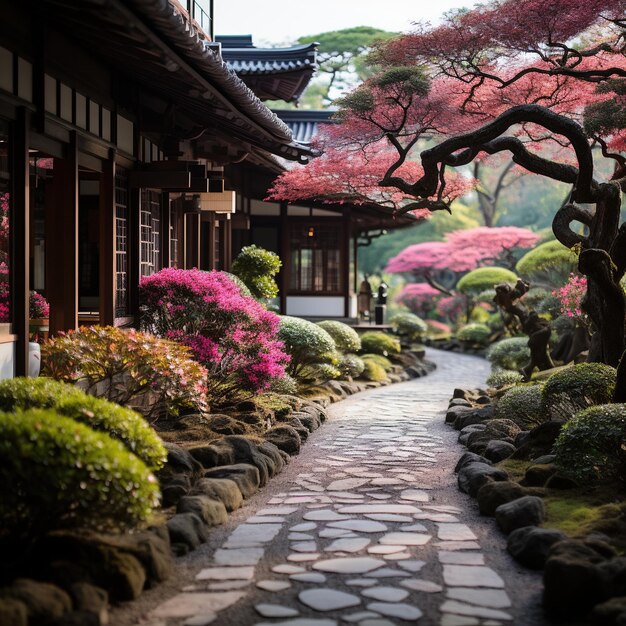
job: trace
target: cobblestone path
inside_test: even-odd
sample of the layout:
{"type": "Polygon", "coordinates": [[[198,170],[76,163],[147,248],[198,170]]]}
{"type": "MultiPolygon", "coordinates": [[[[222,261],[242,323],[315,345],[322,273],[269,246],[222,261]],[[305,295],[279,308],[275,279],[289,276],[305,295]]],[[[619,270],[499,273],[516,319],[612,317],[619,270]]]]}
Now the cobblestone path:
{"type": "Polygon", "coordinates": [[[457,492],[452,468],[461,452],[454,433],[443,424],[442,413],[455,386],[481,386],[487,374],[487,363],[477,358],[430,351],[429,357],[437,362],[438,369],[428,377],[359,394],[330,408],[328,423],[311,436],[303,451],[273,483],[246,504],[206,546],[187,558],[177,589],[171,589],[167,600],[157,589],[146,594],[141,618],[132,622],[157,626],[228,626],[338,626],[351,623],[360,626],[389,626],[412,623],[441,626],[534,626],[543,623],[538,608],[539,575],[519,570],[503,551],[504,540],[492,521],[477,517],[470,499],[457,492]]]}

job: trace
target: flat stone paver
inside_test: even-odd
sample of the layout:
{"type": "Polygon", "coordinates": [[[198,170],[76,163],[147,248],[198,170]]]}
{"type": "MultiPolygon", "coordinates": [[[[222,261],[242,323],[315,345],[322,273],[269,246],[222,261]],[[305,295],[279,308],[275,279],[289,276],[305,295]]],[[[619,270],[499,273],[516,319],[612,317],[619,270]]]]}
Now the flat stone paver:
{"type": "Polygon", "coordinates": [[[519,606],[516,611],[511,599],[520,594],[507,586],[507,575],[519,576],[498,547],[491,546],[498,533],[494,523],[467,512],[474,504],[456,490],[453,467],[463,450],[455,441],[456,435],[443,424],[443,413],[454,388],[483,386],[489,367],[485,360],[434,351],[438,369],[425,378],[364,392],[330,407],[328,423],[311,435],[300,456],[293,459],[285,471],[234,515],[218,541],[211,541],[184,561],[194,575],[193,588],[168,598],[159,597],[139,621],[117,621],[113,612],[111,622],[124,625],[184,626],[204,616],[218,626],[339,626],[348,622],[363,626],[383,626],[415,623],[427,626],[505,626],[539,626],[544,623],[519,606]],[[245,585],[235,591],[212,592],[212,585],[231,582],[245,585]]]}

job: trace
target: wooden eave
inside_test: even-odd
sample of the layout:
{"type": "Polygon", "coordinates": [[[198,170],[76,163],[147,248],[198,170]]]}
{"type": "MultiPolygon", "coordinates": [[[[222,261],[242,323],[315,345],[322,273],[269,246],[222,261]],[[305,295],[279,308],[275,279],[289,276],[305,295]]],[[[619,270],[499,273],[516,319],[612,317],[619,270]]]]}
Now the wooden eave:
{"type": "Polygon", "coordinates": [[[156,94],[173,103],[199,127],[218,134],[229,141],[242,141],[258,149],[291,160],[306,162],[311,155],[309,148],[293,141],[289,128],[274,115],[226,65],[217,52],[210,48],[205,35],[178,4],[169,0],[93,0],[43,0],[33,3],[34,10],[43,3],[47,7],[46,17],[70,37],[118,71],[137,83],[147,92],[156,94]]]}

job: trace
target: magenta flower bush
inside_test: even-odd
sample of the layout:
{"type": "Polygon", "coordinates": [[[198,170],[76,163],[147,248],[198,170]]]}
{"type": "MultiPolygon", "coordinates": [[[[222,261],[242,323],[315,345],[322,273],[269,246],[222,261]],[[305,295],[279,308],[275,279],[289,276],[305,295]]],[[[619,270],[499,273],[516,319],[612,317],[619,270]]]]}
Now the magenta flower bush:
{"type": "Polygon", "coordinates": [[[177,341],[189,347],[195,357],[208,371],[207,385],[210,404],[218,405],[231,402],[243,394],[267,389],[273,381],[284,376],[289,358],[277,336],[279,317],[266,309],[254,299],[243,295],[237,285],[224,273],[215,271],[207,272],[195,269],[187,270],[167,268],[149,277],[143,278],[140,284],[140,294],[142,310],[142,327],[160,336],[177,341]]]}
{"type": "Polygon", "coordinates": [[[561,313],[571,318],[576,318],[584,322],[585,316],[582,310],[582,302],[587,290],[587,281],[586,277],[571,273],[568,282],[562,287],[553,291],[552,294],[558,298],[560,302],[561,313]]]}

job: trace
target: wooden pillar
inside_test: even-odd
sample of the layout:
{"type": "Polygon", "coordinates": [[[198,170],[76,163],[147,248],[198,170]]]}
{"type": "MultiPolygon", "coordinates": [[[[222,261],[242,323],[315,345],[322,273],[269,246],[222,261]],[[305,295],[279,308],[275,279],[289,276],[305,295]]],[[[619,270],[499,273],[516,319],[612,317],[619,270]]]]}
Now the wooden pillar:
{"type": "Polygon", "coordinates": [[[46,216],[47,279],[50,307],[50,335],[77,328],[78,324],[78,199],[79,193],[77,140],[76,133],[72,132],[65,153],[65,159],[55,160],[53,181],[54,199],[50,204],[46,216]]]}
{"type": "Polygon", "coordinates": [[[13,193],[11,199],[10,221],[11,233],[9,266],[12,276],[13,331],[17,338],[16,347],[15,370],[16,376],[24,376],[28,374],[29,354],[29,332],[30,230],[29,152],[30,112],[24,108],[20,108],[14,125],[13,142],[13,193]]]}
{"type": "Polygon", "coordinates": [[[232,220],[227,217],[220,223],[223,228],[222,234],[223,246],[223,253],[222,270],[225,271],[230,272],[232,260],[232,220]]]}
{"type": "Polygon", "coordinates": [[[353,289],[354,293],[358,293],[359,286],[358,275],[358,243],[359,235],[358,237],[358,230],[357,233],[353,235],[353,252],[354,272],[353,279],[354,277],[353,285],[353,289]]]}
{"type": "Polygon", "coordinates": [[[350,253],[351,227],[351,213],[350,208],[345,208],[342,213],[341,254],[340,252],[341,264],[341,277],[344,299],[344,317],[348,318],[350,315],[350,253]]]}
{"type": "Polygon", "coordinates": [[[104,325],[114,325],[115,315],[116,271],[116,217],[115,194],[115,151],[111,150],[107,161],[103,162],[103,169],[100,180],[99,229],[100,256],[99,263],[99,324],[104,325]]]}
{"type": "Polygon", "coordinates": [[[279,247],[279,255],[282,261],[282,265],[279,276],[279,281],[280,313],[284,315],[287,309],[287,295],[289,284],[290,259],[288,258],[289,252],[288,206],[286,202],[281,202],[280,207],[280,225],[279,234],[280,238],[279,247]]]}
{"type": "Polygon", "coordinates": [[[168,193],[163,193],[161,203],[161,246],[162,268],[170,267],[171,263],[171,222],[170,199],[168,193]]]}
{"type": "Polygon", "coordinates": [[[200,268],[200,239],[201,215],[192,213],[184,215],[184,246],[185,252],[184,265],[185,269],[200,268]]]}

